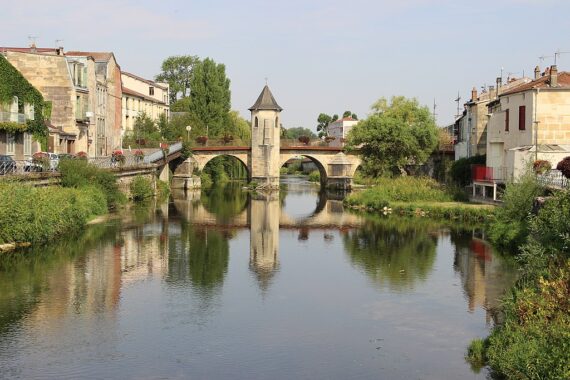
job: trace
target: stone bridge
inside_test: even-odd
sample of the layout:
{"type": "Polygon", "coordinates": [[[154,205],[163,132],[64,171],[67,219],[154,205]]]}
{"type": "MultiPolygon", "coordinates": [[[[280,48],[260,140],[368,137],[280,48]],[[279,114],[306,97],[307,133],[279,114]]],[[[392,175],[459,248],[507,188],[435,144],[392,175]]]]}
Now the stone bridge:
{"type": "Polygon", "coordinates": [[[191,188],[193,181],[192,176],[194,169],[203,170],[209,161],[218,156],[231,156],[242,162],[248,170],[248,180],[253,181],[266,188],[278,188],[281,167],[291,158],[305,157],[314,162],[320,173],[321,185],[334,188],[350,189],[354,174],[361,162],[357,154],[349,153],[344,153],[341,147],[317,146],[296,146],[280,147],[280,140],[281,130],[280,116],[282,109],[276,102],[267,85],[266,85],[253,106],[249,109],[251,113],[251,146],[209,146],[193,148],[193,155],[175,169],[172,188],[191,188]]]}

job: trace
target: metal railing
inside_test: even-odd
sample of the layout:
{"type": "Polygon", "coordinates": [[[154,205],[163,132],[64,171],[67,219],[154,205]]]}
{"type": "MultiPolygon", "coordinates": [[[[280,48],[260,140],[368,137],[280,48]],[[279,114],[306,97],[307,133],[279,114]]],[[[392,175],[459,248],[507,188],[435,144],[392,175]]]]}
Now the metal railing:
{"type": "Polygon", "coordinates": [[[550,170],[543,174],[538,174],[537,177],[538,182],[544,186],[554,187],[559,188],[566,188],[570,187],[570,183],[569,179],[564,176],[560,170],[550,170]]]}
{"type": "Polygon", "coordinates": [[[53,172],[57,170],[57,162],[52,161],[48,161],[43,164],[37,163],[30,160],[12,160],[8,161],[0,161],[0,176],[13,175],[17,175],[34,173],[41,172],[53,172]]]}
{"type": "MultiPolygon", "coordinates": [[[[162,150],[161,150],[154,152],[144,157],[144,163],[152,163],[160,160],[164,158],[164,154],[162,150]]],[[[175,153],[181,151],[183,146],[182,142],[176,142],[176,143],[169,145],[167,155],[170,155],[175,153]]]]}
{"type": "Polygon", "coordinates": [[[88,158],[88,162],[93,165],[99,168],[105,169],[134,167],[146,165],[145,159],[132,155],[125,155],[123,161],[115,159],[111,156],[95,157],[88,158]]]}

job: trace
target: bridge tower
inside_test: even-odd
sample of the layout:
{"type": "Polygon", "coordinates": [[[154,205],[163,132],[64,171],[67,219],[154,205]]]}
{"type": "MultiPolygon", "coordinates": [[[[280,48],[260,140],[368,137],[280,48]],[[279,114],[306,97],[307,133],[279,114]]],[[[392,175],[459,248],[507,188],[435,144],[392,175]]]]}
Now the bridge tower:
{"type": "Polygon", "coordinates": [[[275,100],[268,86],[266,84],[253,106],[248,109],[251,111],[251,155],[250,170],[251,180],[268,187],[275,188],[279,188],[280,160],[280,113],[282,109],[275,100]]]}

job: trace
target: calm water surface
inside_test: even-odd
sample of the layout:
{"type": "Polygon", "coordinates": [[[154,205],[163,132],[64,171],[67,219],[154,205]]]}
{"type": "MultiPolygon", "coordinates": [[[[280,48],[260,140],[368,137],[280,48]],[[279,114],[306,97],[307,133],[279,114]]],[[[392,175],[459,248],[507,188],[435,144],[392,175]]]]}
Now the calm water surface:
{"type": "Polygon", "coordinates": [[[475,373],[463,359],[467,344],[475,337],[485,336],[497,317],[497,300],[514,280],[515,268],[496,254],[481,237],[481,231],[444,228],[426,220],[409,221],[396,218],[366,219],[343,210],[341,196],[318,194],[312,185],[291,179],[287,190],[270,196],[249,195],[234,186],[205,193],[175,193],[168,204],[135,208],[111,223],[94,226],[75,239],[60,242],[47,247],[0,258],[0,378],[42,379],[46,378],[195,379],[318,379],[485,379],[486,371],[475,373]]]}

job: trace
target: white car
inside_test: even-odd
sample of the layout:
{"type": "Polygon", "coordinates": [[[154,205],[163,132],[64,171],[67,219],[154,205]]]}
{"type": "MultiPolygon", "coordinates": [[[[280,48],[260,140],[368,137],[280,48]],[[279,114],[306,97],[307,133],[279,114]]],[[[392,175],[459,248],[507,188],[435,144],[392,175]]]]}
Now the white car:
{"type": "Polygon", "coordinates": [[[31,171],[41,171],[48,170],[53,171],[57,170],[59,163],[59,159],[58,155],[54,153],[44,152],[38,152],[34,155],[42,154],[46,156],[49,160],[49,165],[47,168],[38,163],[33,161],[33,157],[29,157],[26,161],[23,166],[24,171],[30,172],[31,171]]]}

